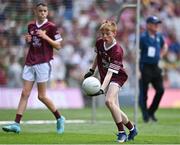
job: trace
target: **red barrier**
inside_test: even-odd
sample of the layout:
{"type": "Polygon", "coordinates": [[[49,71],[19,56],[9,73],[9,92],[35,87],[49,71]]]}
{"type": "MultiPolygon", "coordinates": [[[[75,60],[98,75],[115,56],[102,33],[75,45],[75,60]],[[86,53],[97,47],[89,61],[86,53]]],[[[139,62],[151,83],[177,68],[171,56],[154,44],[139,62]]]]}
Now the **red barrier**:
{"type": "MultiPolygon", "coordinates": [[[[160,103],[160,107],[163,108],[180,108],[180,89],[165,89],[165,92],[162,99],[160,103]]],[[[148,93],[148,107],[152,101],[153,98],[155,93],[154,89],[150,89],[148,93]]]]}

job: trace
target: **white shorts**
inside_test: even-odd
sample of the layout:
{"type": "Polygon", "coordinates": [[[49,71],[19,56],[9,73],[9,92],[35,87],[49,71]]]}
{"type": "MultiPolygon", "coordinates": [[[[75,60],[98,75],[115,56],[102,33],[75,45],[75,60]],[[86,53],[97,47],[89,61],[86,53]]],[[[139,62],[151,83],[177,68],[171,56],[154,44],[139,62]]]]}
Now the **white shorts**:
{"type": "Polygon", "coordinates": [[[40,82],[38,83],[42,82],[46,82],[50,79],[51,71],[51,66],[50,62],[46,62],[48,63],[43,63],[30,66],[25,65],[23,70],[22,77],[24,80],[31,81],[40,82]]]}

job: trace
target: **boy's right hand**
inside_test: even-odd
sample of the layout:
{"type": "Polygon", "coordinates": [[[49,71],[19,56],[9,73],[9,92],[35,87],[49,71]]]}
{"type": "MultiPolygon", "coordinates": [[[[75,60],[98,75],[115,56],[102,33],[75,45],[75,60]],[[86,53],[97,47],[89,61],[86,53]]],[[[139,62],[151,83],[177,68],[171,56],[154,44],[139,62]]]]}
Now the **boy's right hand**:
{"type": "Polygon", "coordinates": [[[25,36],[25,41],[28,43],[30,43],[32,39],[32,36],[28,34],[26,35],[25,36]]]}
{"type": "Polygon", "coordinates": [[[89,69],[89,73],[88,71],[84,76],[84,80],[85,79],[93,75],[94,74],[94,70],[93,69],[89,69]]]}
{"type": "Polygon", "coordinates": [[[104,94],[104,92],[101,88],[97,93],[90,95],[92,97],[104,94]]]}

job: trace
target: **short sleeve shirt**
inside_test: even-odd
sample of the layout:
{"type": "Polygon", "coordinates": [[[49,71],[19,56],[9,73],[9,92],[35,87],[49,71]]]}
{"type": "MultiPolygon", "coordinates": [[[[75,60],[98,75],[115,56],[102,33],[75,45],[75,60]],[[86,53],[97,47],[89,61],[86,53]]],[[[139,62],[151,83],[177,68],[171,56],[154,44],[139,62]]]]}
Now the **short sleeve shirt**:
{"type": "Polygon", "coordinates": [[[53,47],[45,40],[37,36],[37,30],[41,30],[45,31],[46,34],[53,40],[57,41],[61,41],[62,39],[61,35],[60,34],[57,29],[57,27],[53,23],[46,20],[41,26],[38,26],[35,21],[31,22],[28,26],[28,32],[32,37],[32,41],[30,42],[30,46],[26,59],[25,64],[28,65],[41,64],[39,63],[49,62],[52,58],[53,60],[53,47]]]}
{"type": "Polygon", "coordinates": [[[118,43],[115,43],[111,48],[107,50],[105,47],[105,43],[102,39],[98,39],[96,43],[96,50],[95,50],[97,54],[97,59],[98,69],[100,74],[101,80],[102,83],[104,79],[108,70],[113,72],[113,77],[112,75],[111,81],[112,81],[116,82],[122,86],[126,80],[127,79],[127,75],[123,67],[123,62],[122,64],[123,56],[123,50],[118,43]]]}
{"type": "Polygon", "coordinates": [[[154,38],[149,35],[147,31],[146,31],[142,33],[140,37],[140,51],[141,49],[140,56],[140,63],[143,64],[143,63],[148,64],[157,64],[160,58],[160,54],[161,48],[162,48],[164,44],[164,40],[162,34],[160,33],[156,33],[155,37],[154,38]]]}

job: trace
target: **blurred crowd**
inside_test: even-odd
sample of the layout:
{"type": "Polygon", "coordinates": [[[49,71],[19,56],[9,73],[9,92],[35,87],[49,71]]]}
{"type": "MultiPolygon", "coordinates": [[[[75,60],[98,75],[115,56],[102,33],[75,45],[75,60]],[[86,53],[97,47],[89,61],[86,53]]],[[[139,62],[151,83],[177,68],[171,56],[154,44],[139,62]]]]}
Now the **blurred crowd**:
{"type": "MultiPolygon", "coordinates": [[[[49,7],[49,19],[57,24],[59,30],[63,38],[62,50],[54,52],[53,69],[52,76],[48,86],[53,88],[66,87],[79,87],[85,73],[89,69],[94,53],[94,42],[96,38],[99,24],[106,19],[116,19],[117,13],[122,4],[127,3],[136,3],[136,0],[56,0],[47,0],[49,7]]],[[[24,64],[24,60],[28,50],[28,45],[25,43],[24,36],[27,32],[27,23],[33,19],[33,4],[36,0],[0,0],[0,87],[22,87],[21,73],[24,64]]],[[[180,88],[180,26],[179,28],[180,20],[180,0],[141,0],[141,17],[140,22],[141,31],[144,31],[146,25],[145,20],[150,15],[156,15],[163,21],[161,30],[169,46],[168,52],[166,56],[160,64],[164,71],[164,78],[166,87],[180,88]]],[[[124,10],[119,18],[117,39],[123,48],[125,53],[124,60],[125,67],[129,75],[129,79],[125,86],[128,88],[134,88],[135,82],[135,66],[136,52],[135,43],[136,21],[136,8],[130,8],[124,10]]]]}

